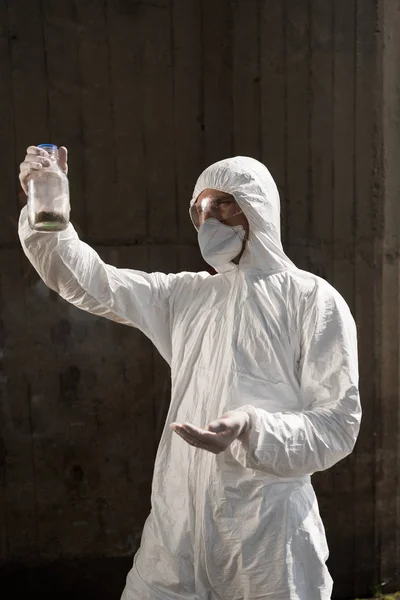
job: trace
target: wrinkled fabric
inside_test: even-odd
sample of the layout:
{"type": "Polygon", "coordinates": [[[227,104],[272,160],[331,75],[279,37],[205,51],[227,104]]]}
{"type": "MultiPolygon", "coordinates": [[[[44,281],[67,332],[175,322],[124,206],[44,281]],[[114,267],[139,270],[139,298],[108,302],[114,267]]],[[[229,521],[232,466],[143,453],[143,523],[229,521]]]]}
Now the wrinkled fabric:
{"type": "Polygon", "coordinates": [[[239,265],[227,262],[214,277],[207,273],[152,274],[106,265],[94,250],[80,240],[72,225],[56,235],[31,231],[27,222],[26,207],[21,212],[19,231],[24,252],[47,285],[78,308],[141,329],[153,342],[172,369],[172,398],[155,464],[151,498],[151,512],[145,524],[141,541],[121,599],[127,600],[330,600],[332,581],[325,564],[329,553],[310,476],[330,467],[351,453],[358,434],[361,415],[358,391],[358,367],[355,323],[344,300],[326,281],[296,268],[284,253],[280,240],[279,199],[277,189],[266,167],[252,159],[239,157],[214,164],[199,177],[193,196],[192,203],[205,188],[214,188],[233,195],[250,222],[250,235],[239,265]],[[248,411],[251,429],[219,456],[191,446],[170,430],[169,423],[186,421],[202,427],[233,408],[248,411]]]}

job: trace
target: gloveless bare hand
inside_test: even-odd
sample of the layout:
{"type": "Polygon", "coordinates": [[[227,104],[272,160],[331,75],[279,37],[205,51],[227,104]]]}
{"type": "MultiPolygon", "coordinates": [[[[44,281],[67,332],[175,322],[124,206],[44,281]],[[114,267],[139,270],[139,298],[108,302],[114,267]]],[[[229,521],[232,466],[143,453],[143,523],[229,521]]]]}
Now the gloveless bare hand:
{"type": "Polygon", "coordinates": [[[239,410],[234,410],[224,414],[216,420],[210,423],[206,429],[202,429],[188,423],[181,424],[177,423],[173,423],[169,426],[189,444],[212,453],[218,454],[224,451],[229,447],[231,443],[246,432],[250,425],[250,418],[247,412],[239,410]]]}
{"type": "MultiPolygon", "coordinates": [[[[30,146],[27,150],[26,156],[23,162],[21,163],[20,168],[19,178],[22,188],[27,195],[28,189],[27,185],[29,177],[35,172],[45,167],[50,166],[49,154],[43,149],[35,146],[30,146]]],[[[58,164],[66,175],[68,171],[68,162],[67,164],[68,155],[67,148],[61,146],[58,151],[58,164]]]]}

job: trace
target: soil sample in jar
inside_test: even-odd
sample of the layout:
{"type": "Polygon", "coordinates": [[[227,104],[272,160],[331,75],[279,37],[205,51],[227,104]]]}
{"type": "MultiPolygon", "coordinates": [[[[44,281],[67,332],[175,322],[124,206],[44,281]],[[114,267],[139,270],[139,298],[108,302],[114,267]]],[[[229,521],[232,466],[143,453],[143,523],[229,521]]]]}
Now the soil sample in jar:
{"type": "Polygon", "coordinates": [[[68,225],[68,221],[62,214],[54,212],[47,212],[43,211],[36,214],[35,219],[35,229],[43,231],[60,231],[65,229],[68,225]]]}

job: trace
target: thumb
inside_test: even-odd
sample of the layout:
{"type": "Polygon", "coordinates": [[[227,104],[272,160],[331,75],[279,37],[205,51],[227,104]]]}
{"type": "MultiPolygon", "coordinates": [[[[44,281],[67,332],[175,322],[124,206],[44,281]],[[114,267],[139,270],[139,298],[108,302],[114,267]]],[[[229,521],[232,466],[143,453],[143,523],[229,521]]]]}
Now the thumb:
{"type": "Polygon", "coordinates": [[[68,152],[66,147],[62,146],[60,146],[58,152],[58,163],[61,169],[67,174],[68,170],[68,162],[67,164],[68,158],[68,152]]]}
{"type": "Polygon", "coordinates": [[[225,423],[218,420],[211,422],[208,426],[208,430],[211,432],[220,433],[227,430],[227,427],[225,423]]]}

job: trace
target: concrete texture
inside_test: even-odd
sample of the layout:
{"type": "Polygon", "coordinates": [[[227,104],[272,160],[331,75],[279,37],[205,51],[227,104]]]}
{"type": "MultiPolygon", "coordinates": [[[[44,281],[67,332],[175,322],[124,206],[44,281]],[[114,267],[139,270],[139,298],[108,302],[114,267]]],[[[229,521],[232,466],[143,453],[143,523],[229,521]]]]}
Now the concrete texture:
{"type": "Polygon", "coordinates": [[[83,240],[94,246],[103,259],[117,266],[170,272],[203,268],[187,209],[196,177],[210,162],[235,154],[253,155],[268,165],[282,193],[282,235],[287,252],[297,265],[327,278],[346,297],[359,327],[361,389],[364,409],[363,427],[355,454],[328,472],[314,477],[331,550],[329,565],[335,581],[335,599],[368,596],[380,583],[393,590],[400,585],[399,393],[399,245],[400,139],[399,120],[400,0],[140,0],[7,0],[0,3],[0,142],[2,149],[0,244],[0,337],[2,368],[0,383],[0,579],[47,593],[49,579],[56,598],[69,589],[69,597],[118,598],[149,508],[152,465],[169,402],[169,373],[166,365],[140,332],[91,316],[69,306],[41,283],[20,249],[16,232],[19,207],[17,172],[28,144],[51,142],[69,147],[72,219],[83,240]]]}

